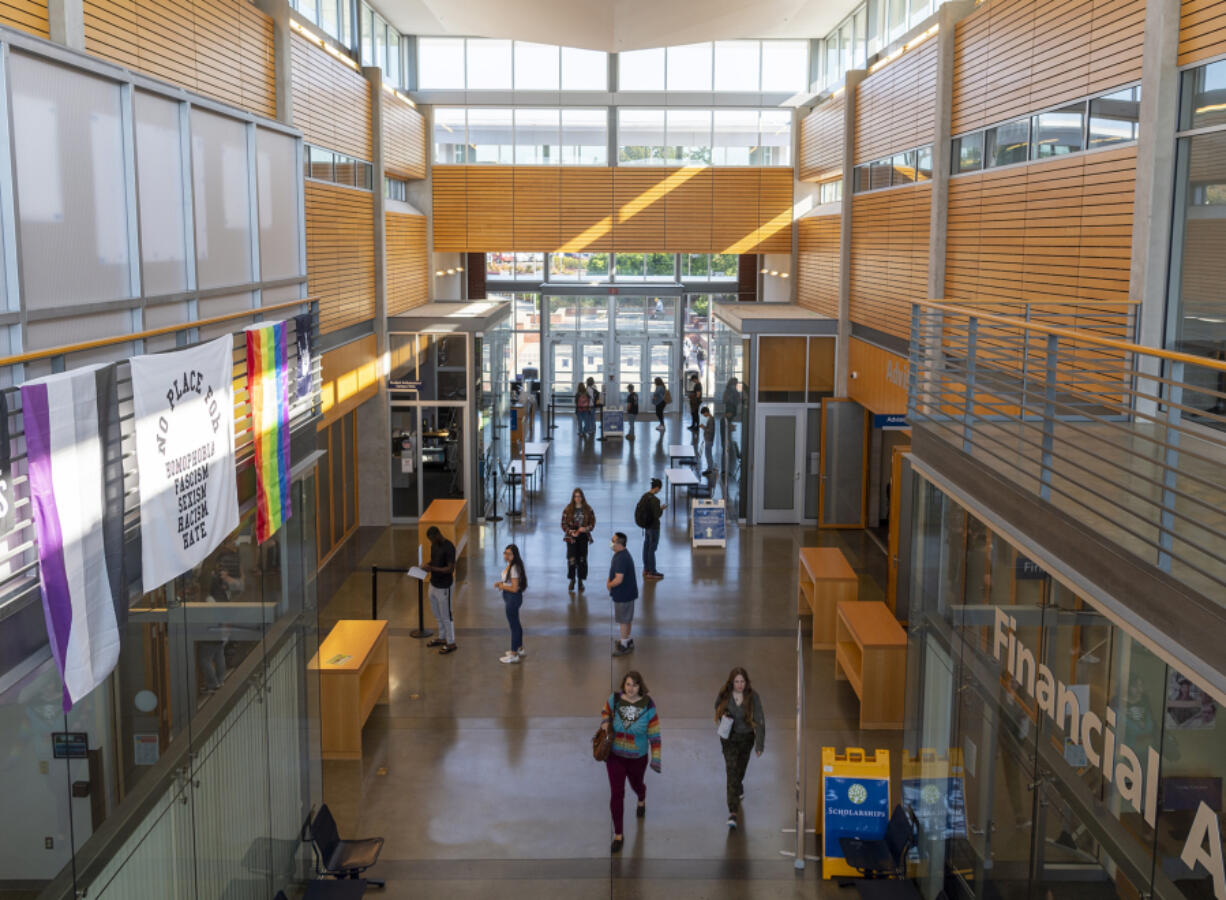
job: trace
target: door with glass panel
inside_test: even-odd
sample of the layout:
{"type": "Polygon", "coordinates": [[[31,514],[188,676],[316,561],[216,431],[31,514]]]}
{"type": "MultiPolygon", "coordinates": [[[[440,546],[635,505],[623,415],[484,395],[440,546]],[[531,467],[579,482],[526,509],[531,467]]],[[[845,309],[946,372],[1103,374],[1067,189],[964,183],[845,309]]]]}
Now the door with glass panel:
{"type": "Polygon", "coordinates": [[[615,358],[617,366],[616,379],[617,400],[619,404],[632,384],[640,398],[640,412],[650,411],[650,387],[645,381],[647,355],[646,350],[646,341],[641,340],[619,339],[616,347],[615,358]]]}
{"type": "Polygon", "coordinates": [[[822,402],[819,508],[819,526],[833,528],[864,528],[867,480],[866,461],[869,422],[865,409],[847,398],[824,398],[822,402]]]}
{"type": "Polygon", "coordinates": [[[550,395],[559,405],[569,404],[577,383],[579,370],[576,364],[576,350],[574,341],[553,341],[550,346],[548,380],[550,395]]]}
{"type": "Polygon", "coordinates": [[[648,386],[648,398],[654,387],[655,378],[660,377],[673,396],[673,403],[667,408],[669,412],[679,408],[685,391],[681,383],[678,365],[677,343],[675,339],[665,340],[650,338],[648,344],[648,373],[644,380],[648,386]]]}
{"type": "Polygon", "coordinates": [[[804,517],[804,486],[801,475],[806,433],[805,429],[806,411],[804,406],[771,405],[760,407],[756,427],[755,477],[755,521],[760,524],[792,524],[800,522],[804,517]]]}

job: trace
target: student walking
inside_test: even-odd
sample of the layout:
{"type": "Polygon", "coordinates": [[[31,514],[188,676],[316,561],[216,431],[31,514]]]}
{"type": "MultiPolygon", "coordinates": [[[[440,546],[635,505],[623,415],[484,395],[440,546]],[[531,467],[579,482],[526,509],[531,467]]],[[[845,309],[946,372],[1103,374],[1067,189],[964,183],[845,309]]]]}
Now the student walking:
{"type": "Polygon", "coordinates": [[[658,421],[657,430],[661,432],[665,432],[664,419],[664,410],[671,398],[662,378],[656,377],[654,380],[654,389],[652,395],[652,402],[654,406],[656,416],[658,421]]]}
{"type": "Polygon", "coordinates": [[[702,422],[701,431],[703,439],[705,459],[707,468],[701,473],[703,477],[707,477],[714,473],[713,448],[715,438],[715,421],[708,406],[702,406],[701,411],[702,422]]]}
{"type": "Polygon", "coordinates": [[[638,592],[634,561],[626,548],[627,538],[623,532],[615,532],[610,545],[613,551],[607,583],[614,609],[614,620],[619,625],[620,639],[615,642],[612,653],[614,657],[625,655],[634,650],[634,644],[631,634],[631,630],[638,592]]]}
{"type": "Polygon", "coordinates": [[[523,601],[523,593],[527,586],[527,579],[519,549],[516,544],[509,544],[504,550],[504,567],[501,581],[494,583],[494,588],[501,591],[511,635],[510,649],[499,661],[505,664],[515,664],[520,662],[525,653],[520,613],[523,601]]]}
{"type": "Polygon", "coordinates": [[[633,384],[627,385],[626,405],[625,405],[627,425],[627,440],[634,440],[635,436],[635,427],[637,416],[639,412],[639,396],[633,384]]]}
{"type": "Polygon", "coordinates": [[[695,374],[691,374],[687,390],[691,420],[689,431],[699,431],[699,413],[702,396],[702,386],[699,377],[695,374]]]}
{"type": "Polygon", "coordinates": [[[572,500],[563,510],[561,522],[566,548],[567,569],[569,582],[568,590],[574,592],[577,578],[579,592],[584,591],[584,582],[588,576],[588,549],[593,540],[591,533],[596,523],[595,511],[588,504],[581,489],[576,488],[572,494],[572,500]]]}
{"type": "Polygon", "coordinates": [[[423,567],[431,575],[429,593],[431,608],[438,626],[438,636],[427,643],[428,647],[440,647],[440,656],[457,651],[452,605],[452,593],[456,560],[456,550],[454,544],[443,536],[437,526],[431,526],[426,533],[431,543],[430,562],[423,567]]]}
{"type": "Polygon", "coordinates": [[[747,671],[741,667],[734,667],[715,701],[715,721],[720,724],[718,729],[726,770],[726,798],[728,813],[727,826],[733,829],[737,827],[741,800],[744,795],[743,781],[751,752],[760,757],[763,751],[766,727],[764,713],[759,695],[753,691],[747,671]]]}
{"type": "Polygon", "coordinates": [[[624,843],[623,831],[625,786],[627,779],[638,800],[635,814],[639,818],[645,817],[646,786],[643,778],[648,764],[658,775],[661,771],[661,735],[659,717],[653,700],[648,695],[648,689],[640,673],[632,670],[624,676],[620,690],[611,693],[602,710],[602,728],[613,733],[612,749],[605,764],[610,788],[610,806],[614,834],[610,852],[619,853],[624,843]]]}
{"type": "Polygon", "coordinates": [[[592,407],[592,399],[585,385],[581,381],[577,386],[575,397],[575,406],[579,437],[585,436],[594,430],[592,407]]]}
{"type": "Polygon", "coordinates": [[[668,507],[661,503],[657,496],[662,488],[662,480],[654,476],[650,482],[650,489],[641,496],[636,506],[634,514],[635,524],[644,530],[643,559],[643,576],[645,580],[660,580],[665,576],[657,571],[655,555],[659,540],[662,511],[668,507]]]}

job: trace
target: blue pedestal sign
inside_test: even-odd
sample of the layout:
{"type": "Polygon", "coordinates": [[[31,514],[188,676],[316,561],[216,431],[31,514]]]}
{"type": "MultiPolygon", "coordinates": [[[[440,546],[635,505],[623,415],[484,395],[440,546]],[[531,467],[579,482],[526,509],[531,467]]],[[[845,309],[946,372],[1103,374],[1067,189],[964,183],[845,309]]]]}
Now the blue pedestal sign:
{"type": "Polygon", "coordinates": [[[839,838],[851,837],[869,840],[881,838],[886,832],[890,814],[890,780],[888,751],[880,749],[869,754],[859,748],[848,748],[846,754],[837,754],[834,748],[823,747],[821,819],[823,852],[822,865],[823,878],[853,876],[860,874],[845,862],[839,838]]]}
{"type": "Polygon", "coordinates": [[[692,547],[715,547],[724,548],[726,544],[726,512],[723,500],[714,500],[701,499],[693,501],[692,512],[692,547]]]}
{"type": "Polygon", "coordinates": [[[624,425],[624,411],[620,409],[613,409],[605,408],[602,414],[602,436],[605,438],[619,438],[623,437],[625,432],[624,425]]]}

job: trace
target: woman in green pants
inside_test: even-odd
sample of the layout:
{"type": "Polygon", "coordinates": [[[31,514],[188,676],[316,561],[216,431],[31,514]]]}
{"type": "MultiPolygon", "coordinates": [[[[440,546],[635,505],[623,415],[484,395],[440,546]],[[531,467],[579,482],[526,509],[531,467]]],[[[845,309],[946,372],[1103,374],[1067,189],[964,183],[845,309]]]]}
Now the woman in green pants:
{"type": "Polygon", "coordinates": [[[763,753],[765,734],[765,719],[760,697],[753,691],[747,671],[741,667],[735,667],[731,671],[715,702],[715,721],[720,724],[719,731],[726,770],[726,797],[729,814],[727,822],[729,828],[737,828],[740,802],[744,795],[743,782],[751,751],[759,756],[763,753]]]}

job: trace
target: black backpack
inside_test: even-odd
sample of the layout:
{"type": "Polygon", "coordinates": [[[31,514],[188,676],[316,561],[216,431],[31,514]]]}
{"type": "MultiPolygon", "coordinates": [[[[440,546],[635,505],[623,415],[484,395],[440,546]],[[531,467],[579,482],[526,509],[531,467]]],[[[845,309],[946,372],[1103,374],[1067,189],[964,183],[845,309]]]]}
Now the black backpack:
{"type": "Polygon", "coordinates": [[[648,497],[652,496],[648,493],[641,497],[636,506],[634,513],[634,519],[636,526],[646,529],[654,527],[656,523],[654,511],[648,497]]]}

